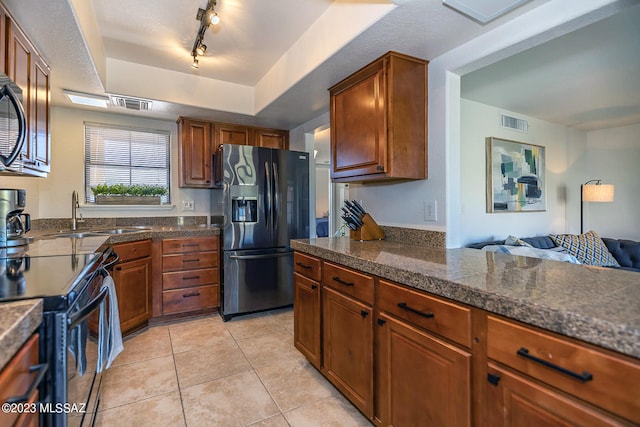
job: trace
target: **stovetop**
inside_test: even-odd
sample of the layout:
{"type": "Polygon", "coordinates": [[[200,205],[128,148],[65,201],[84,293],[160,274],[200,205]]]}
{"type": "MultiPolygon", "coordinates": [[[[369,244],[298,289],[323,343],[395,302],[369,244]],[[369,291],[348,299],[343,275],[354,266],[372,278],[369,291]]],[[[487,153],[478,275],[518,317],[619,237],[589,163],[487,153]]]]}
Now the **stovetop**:
{"type": "Polygon", "coordinates": [[[76,288],[80,281],[99,259],[101,254],[98,248],[106,241],[107,237],[97,236],[80,239],[59,238],[46,240],[37,240],[28,245],[7,249],[0,250],[0,302],[12,301],[35,298],[44,298],[44,311],[64,306],[69,299],[73,299],[76,288]]]}

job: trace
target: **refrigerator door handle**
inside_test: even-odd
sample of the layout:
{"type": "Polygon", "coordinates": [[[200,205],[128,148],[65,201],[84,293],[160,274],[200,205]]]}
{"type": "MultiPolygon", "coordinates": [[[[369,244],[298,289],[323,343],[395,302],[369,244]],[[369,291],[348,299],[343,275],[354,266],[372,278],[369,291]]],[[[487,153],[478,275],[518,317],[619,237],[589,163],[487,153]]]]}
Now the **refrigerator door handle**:
{"type": "Polygon", "coordinates": [[[272,212],[272,189],[269,165],[267,161],[265,161],[265,173],[266,189],[265,200],[266,204],[265,215],[265,221],[267,225],[267,228],[269,228],[271,222],[272,212]]]}
{"type": "Polygon", "coordinates": [[[232,255],[228,257],[231,259],[249,260],[256,259],[262,259],[273,258],[278,257],[291,256],[291,252],[283,252],[281,253],[272,254],[252,255],[232,255]]]}
{"type": "Polygon", "coordinates": [[[279,177],[277,163],[274,162],[272,165],[273,167],[273,172],[274,192],[272,193],[274,196],[273,214],[274,230],[279,223],[279,214],[280,198],[279,177]]]}

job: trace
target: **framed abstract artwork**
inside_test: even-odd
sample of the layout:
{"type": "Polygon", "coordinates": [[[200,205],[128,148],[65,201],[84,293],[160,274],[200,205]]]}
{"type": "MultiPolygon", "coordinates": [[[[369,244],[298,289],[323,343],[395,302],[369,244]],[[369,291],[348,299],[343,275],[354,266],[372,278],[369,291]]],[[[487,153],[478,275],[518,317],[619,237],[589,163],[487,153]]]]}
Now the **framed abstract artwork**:
{"type": "Polygon", "coordinates": [[[545,169],[545,148],[541,146],[492,137],[487,137],[486,142],[486,168],[487,198],[487,213],[508,212],[533,212],[546,210],[545,169]]]}

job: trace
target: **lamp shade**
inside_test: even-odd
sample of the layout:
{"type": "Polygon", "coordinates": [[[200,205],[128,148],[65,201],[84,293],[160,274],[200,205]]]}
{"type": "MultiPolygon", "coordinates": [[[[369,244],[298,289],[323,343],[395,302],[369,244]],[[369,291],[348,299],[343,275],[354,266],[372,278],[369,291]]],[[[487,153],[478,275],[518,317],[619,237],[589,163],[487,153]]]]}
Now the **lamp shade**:
{"type": "Polygon", "coordinates": [[[587,185],[582,185],[582,197],[583,201],[588,202],[610,202],[614,201],[614,185],[610,184],[591,184],[587,185]]]}

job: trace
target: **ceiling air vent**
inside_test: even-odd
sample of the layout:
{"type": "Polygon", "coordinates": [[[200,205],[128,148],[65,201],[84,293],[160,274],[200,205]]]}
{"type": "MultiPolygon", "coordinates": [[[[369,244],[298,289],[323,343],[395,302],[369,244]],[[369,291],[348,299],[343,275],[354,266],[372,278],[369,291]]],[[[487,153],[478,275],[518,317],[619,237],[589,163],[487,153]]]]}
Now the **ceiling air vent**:
{"type": "Polygon", "coordinates": [[[502,114],[501,115],[501,127],[514,130],[525,133],[528,133],[528,120],[520,119],[502,114]]]}
{"type": "Polygon", "coordinates": [[[143,99],[134,98],[119,96],[115,96],[111,95],[111,102],[116,106],[132,110],[143,111],[150,111],[152,108],[152,101],[147,100],[143,99]]]}

